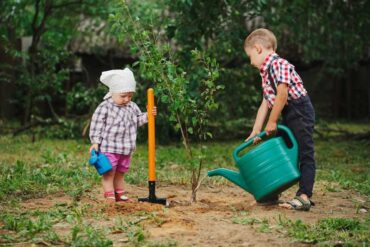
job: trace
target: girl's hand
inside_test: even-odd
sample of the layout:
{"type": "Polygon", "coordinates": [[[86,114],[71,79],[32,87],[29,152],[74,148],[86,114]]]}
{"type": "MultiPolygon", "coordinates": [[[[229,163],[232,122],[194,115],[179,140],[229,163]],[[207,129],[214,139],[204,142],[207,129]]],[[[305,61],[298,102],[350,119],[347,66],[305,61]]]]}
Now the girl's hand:
{"type": "Polygon", "coordinates": [[[93,144],[92,145],[89,150],[89,153],[91,153],[91,152],[94,148],[96,152],[98,152],[99,146],[100,145],[95,143],[93,144]]]}
{"type": "MultiPolygon", "coordinates": [[[[158,107],[154,106],[152,111],[152,115],[155,116],[157,115],[157,108],[158,107]]],[[[148,106],[146,106],[147,111],[148,110],[148,106]]]]}
{"type": "Polygon", "coordinates": [[[249,137],[247,138],[246,138],[245,142],[253,138],[254,138],[253,143],[253,144],[257,144],[263,140],[259,137],[254,137],[259,134],[260,134],[260,131],[252,131],[249,137]]]}

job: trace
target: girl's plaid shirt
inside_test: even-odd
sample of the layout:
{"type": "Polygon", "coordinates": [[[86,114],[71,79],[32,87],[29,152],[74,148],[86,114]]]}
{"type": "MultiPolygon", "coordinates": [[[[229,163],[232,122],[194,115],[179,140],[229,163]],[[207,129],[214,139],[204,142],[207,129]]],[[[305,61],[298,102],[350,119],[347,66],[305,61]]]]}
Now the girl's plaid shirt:
{"type": "Polygon", "coordinates": [[[100,151],[105,152],[129,155],[134,151],[136,146],[137,128],[138,127],[148,122],[147,113],[142,113],[137,105],[133,102],[129,102],[127,105],[121,106],[116,105],[111,98],[109,98],[101,103],[94,112],[91,123],[89,136],[92,143],[100,144],[100,151]]]}
{"type": "Polygon", "coordinates": [[[275,89],[279,83],[283,83],[287,84],[288,88],[288,101],[293,99],[297,99],[307,94],[307,92],[303,85],[303,81],[295,70],[293,65],[286,60],[279,57],[277,53],[273,53],[266,57],[266,58],[260,69],[260,73],[262,80],[263,97],[267,100],[270,109],[274,105],[276,94],[275,89]],[[273,83],[276,86],[272,86],[273,83]]]}

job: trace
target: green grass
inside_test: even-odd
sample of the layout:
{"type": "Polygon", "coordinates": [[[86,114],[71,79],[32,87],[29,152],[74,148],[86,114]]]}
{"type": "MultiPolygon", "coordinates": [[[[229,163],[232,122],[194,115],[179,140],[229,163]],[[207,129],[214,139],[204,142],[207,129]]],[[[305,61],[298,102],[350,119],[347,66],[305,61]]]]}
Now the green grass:
{"type": "Polygon", "coordinates": [[[56,245],[61,244],[71,246],[109,246],[112,244],[110,240],[106,238],[106,232],[101,228],[95,228],[83,221],[81,217],[85,215],[86,206],[68,205],[56,205],[46,211],[32,210],[24,212],[20,212],[17,210],[8,209],[6,213],[1,215],[2,229],[13,231],[16,234],[8,234],[0,235],[0,243],[6,243],[29,242],[37,243],[41,242],[48,243],[52,245],[56,245]],[[66,222],[71,228],[70,233],[65,236],[61,236],[56,233],[53,227],[60,222],[66,222]]]}
{"type": "Polygon", "coordinates": [[[316,224],[312,225],[306,224],[299,220],[294,221],[285,219],[279,215],[278,224],[281,228],[286,231],[288,236],[292,237],[297,240],[304,243],[315,244],[320,243],[320,245],[329,246],[339,245],[342,246],[367,246],[369,243],[369,226],[370,222],[369,218],[362,219],[334,218],[328,218],[320,219],[316,224]]]}
{"type": "Polygon", "coordinates": [[[337,245],[344,246],[368,246],[370,240],[369,235],[370,218],[361,219],[339,218],[325,218],[321,219],[316,223],[311,225],[305,223],[301,220],[292,220],[280,215],[273,220],[252,218],[248,213],[243,211],[235,213],[231,223],[243,225],[248,225],[260,232],[265,233],[272,233],[279,234],[281,233],[294,239],[299,242],[309,244],[318,244],[322,246],[333,246],[337,245]]]}
{"type": "Polygon", "coordinates": [[[364,195],[370,195],[370,141],[327,141],[316,141],[317,180],[325,180],[339,183],[342,189],[353,189],[364,195]]]}
{"type": "Polygon", "coordinates": [[[2,158],[0,161],[0,197],[1,201],[10,201],[14,199],[25,199],[43,197],[48,194],[52,194],[56,192],[63,192],[77,198],[99,180],[99,176],[88,167],[85,160],[86,156],[77,153],[81,144],[74,145],[76,142],[69,142],[53,141],[48,140],[44,142],[30,143],[22,143],[15,141],[13,145],[10,141],[0,145],[0,154],[2,158]],[[77,149],[72,151],[73,148],[77,149]]]}
{"type": "MultiPolygon", "coordinates": [[[[22,242],[35,243],[45,242],[54,245],[61,244],[75,246],[111,246],[111,241],[106,237],[109,233],[118,229],[127,233],[128,243],[133,246],[176,246],[177,242],[159,243],[150,243],[144,229],[134,222],[143,215],[135,215],[131,218],[116,222],[114,228],[97,227],[85,220],[86,217],[98,220],[104,218],[103,212],[90,213],[87,207],[78,203],[81,196],[88,194],[91,189],[99,185],[101,179],[93,168],[87,164],[89,143],[82,140],[58,140],[44,139],[32,143],[29,136],[24,135],[14,138],[7,136],[0,136],[0,227],[13,233],[0,235],[0,244],[9,244],[22,242]],[[44,197],[57,193],[71,195],[72,203],[54,206],[42,212],[33,210],[27,211],[19,209],[19,202],[29,199],[44,197]],[[58,235],[53,227],[60,222],[69,224],[71,230],[65,235],[58,235]]],[[[370,197],[370,141],[326,140],[316,139],[317,181],[325,181],[334,182],[326,189],[330,191],[341,190],[353,190],[370,197]]],[[[189,161],[181,144],[176,144],[157,147],[157,176],[160,183],[189,184],[191,166],[196,165],[201,156],[203,160],[203,173],[211,169],[221,167],[236,169],[231,154],[233,150],[243,140],[226,142],[211,142],[193,146],[195,161],[189,161]]],[[[365,236],[370,230],[365,226],[370,224],[368,220],[346,219],[324,219],[311,226],[299,221],[291,221],[284,219],[277,224],[285,229],[290,237],[302,242],[332,244],[336,241],[353,244],[369,241],[365,236]]],[[[126,182],[145,186],[147,182],[147,145],[139,145],[133,158],[131,170],[126,177],[126,182]]],[[[233,220],[234,224],[255,225],[257,230],[263,232],[275,231],[273,226],[266,220],[248,218],[248,215],[238,215],[233,220]]],[[[220,177],[206,179],[205,183],[216,186],[227,182],[220,177]]],[[[364,126],[346,124],[343,128],[361,130],[364,126]]],[[[152,215],[145,215],[159,224],[162,220],[152,215]]]]}

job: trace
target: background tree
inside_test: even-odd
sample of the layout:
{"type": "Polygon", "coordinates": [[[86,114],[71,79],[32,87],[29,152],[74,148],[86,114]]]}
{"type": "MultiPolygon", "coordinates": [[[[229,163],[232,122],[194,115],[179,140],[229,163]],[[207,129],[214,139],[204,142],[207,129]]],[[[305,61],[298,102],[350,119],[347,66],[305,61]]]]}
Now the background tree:
{"type": "Polygon", "coordinates": [[[23,125],[27,126],[32,117],[36,122],[45,121],[45,111],[53,118],[52,122],[63,122],[52,104],[59,100],[65,100],[66,95],[64,83],[69,80],[69,71],[71,67],[72,55],[67,47],[72,38],[76,36],[76,30],[83,19],[93,15],[97,19],[105,10],[99,1],[83,0],[38,0],[34,1],[24,0],[20,1],[1,1],[0,22],[1,43],[7,54],[13,62],[12,64],[1,64],[3,71],[2,82],[16,84],[16,94],[13,100],[22,116],[23,125]],[[18,45],[22,39],[31,41],[29,45],[22,50],[18,45]],[[49,110],[45,110],[45,105],[49,110]]]}
{"type": "Polygon", "coordinates": [[[264,18],[264,22],[275,31],[282,47],[282,52],[300,59],[307,63],[320,62],[321,70],[317,78],[320,83],[331,84],[331,107],[334,117],[345,117],[350,119],[354,117],[355,108],[361,105],[369,104],[370,100],[370,90],[359,90],[357,93],[353,90],[356,85],[356,75],[359,71],[360,64],[364,61],[369,60],[370,34],[368,30],[370,23],[369,12],[370,14],[370,2],[365,0],[353,1],[342,1],[338,0],[321,2],[315,1],[307,1],[291,0],[289,1],[262,1],[260,15],[264,18]]]}

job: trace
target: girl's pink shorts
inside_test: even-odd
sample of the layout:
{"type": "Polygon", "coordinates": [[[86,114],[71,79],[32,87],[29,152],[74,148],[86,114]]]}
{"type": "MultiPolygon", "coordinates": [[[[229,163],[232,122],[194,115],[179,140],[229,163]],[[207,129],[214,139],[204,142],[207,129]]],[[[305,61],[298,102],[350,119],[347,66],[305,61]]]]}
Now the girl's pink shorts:
{"type": "Polygon", "coordinates": [[[111,163],[112,167],[112,170],[117,172],[124,173],[125,173],[129,170],[131,161],[131,156],[129,155],[118,154],[114,153],[110,153],[104,152],[104,153],[107,157],[111,163]]]}

